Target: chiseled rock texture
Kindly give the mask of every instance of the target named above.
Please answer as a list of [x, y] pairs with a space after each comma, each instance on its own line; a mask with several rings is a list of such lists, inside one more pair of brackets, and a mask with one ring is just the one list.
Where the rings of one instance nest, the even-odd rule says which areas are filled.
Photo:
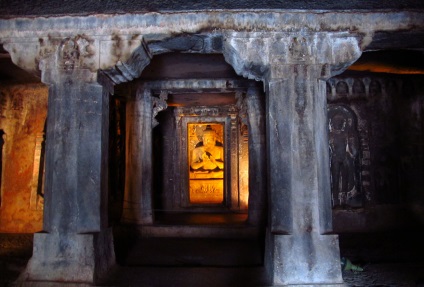
[[357, 10], [374, 9], [415, 9], [424, 8], [424, 2], [417, 0], [406, 0], [402, 1], [394, 0], [388, 0], [384, 1], [374, 0], [365, 1], [361, 0], [345, 1], [337, 1], [333, 0], [329, 1], [305, 0], [300, 1], [274, 0], [269, 1], [265, 0], [227, 1], [228, 0], [205, 1], [198, 1], [194, 0], [184, 1], [180, 0], [128, 1], [130, 0], [118, 1], [109, 0], [103, 1], [86, 1], [82, 0], [61, 2], [50, 0], [39, 0], [28, 2], [23, 5], [22, 1], [16, 0], [7, 1], [7, 6], [3, 4], [0, 8], [0, 17], [27, 16], [81, 15], [98, 14], [118, 14], [129, 13], [152, 12], [188, 11], [203, 10], [235, 10], [258, 9], [290, 9], [301, 10], [305, 9], [312, 10], [342, 10], [353, 9]]
[[48, 89], [45, 85], [36, 84], [34, 85], [12, 85], [10, 86], [0, 85], [0, 128], [4, 133], [3, 138], [4, 142], [3, 149], [3, 173], [1, 185], [0, 228], [0, 232], [15, 233], [29, 233], [41, 230], [43, 213], [41, 209], [30, 208], [30, 201], [33, 179], [34, 155], [37, 135], [43, 132], [45, 121], [47, 114], [47, 105]]

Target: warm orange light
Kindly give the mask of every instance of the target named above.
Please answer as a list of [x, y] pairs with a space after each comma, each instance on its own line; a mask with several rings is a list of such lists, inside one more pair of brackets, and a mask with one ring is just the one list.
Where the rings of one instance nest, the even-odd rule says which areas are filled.
[[371, 72], [380, 73], [403, 74], [424, 74], [424, 70], [423, 68], [413, 67], [409, 67], [397, 66], [384, 63], [374, 62], [367, 62], [363, 63], [357, 62], [348, 68], [349, 70], [358, 71]]
[[221, 123], [188, 123], [188, 135], [189, 175], [189, 200], [191, 204], [222, 204], [224, 200], [224, 125]]

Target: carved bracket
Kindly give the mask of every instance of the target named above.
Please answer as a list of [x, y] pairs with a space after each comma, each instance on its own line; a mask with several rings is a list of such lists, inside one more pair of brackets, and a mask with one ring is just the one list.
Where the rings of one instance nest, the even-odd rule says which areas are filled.
[[360, 42], [357, 36], [348, 33], [336, 32], [296, 33], [260, 33], [231, 32], [224, 34], [223, 49], [223, 53], [227, 62], [230, 63], [238, 74], [250, 79], [261, 80], [272, 78], [285, 78], [287, 75], [284, 66], [291, 65], [314, 65], [321, 66], [319, 78], [327, 78], [340, 73], [360, 57], [361, 53]]
[[156, 119], [157, 114], [161, 111], [165, 110], [168, 106], [167, 107], [168, 92], [166, 91], [161, 91], [159, 97], [152, 97], [152, 105], [153, 109], [152, 120], [152, 128], [156, 127], [159, 123]]
[[[141, 41], [141, 43], [131, 54], [131, 55], [127, 61], [120, 61], [119, 59], [117, 63], [114, 67], [101, 70], [102, 71], [98, 72], [104, 75], [111, 80], [113, 84], [118, 84], [131, 81], [139, 77], [144, 69], [150, 62], [152, 58], [152, 54], [150, 53], [149, 49], [144, 41]], [[102, 63], [102, 65], [106, 65], [106, 63]]]

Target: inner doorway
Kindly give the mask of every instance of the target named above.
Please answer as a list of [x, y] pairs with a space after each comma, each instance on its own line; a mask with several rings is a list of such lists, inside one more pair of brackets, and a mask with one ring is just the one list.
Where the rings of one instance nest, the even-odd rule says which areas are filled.
[[247, 133], [240, 132], [243, 129], [240, 114], [244, 112], [237, 107], [238, 97], [242, 97], [242, 93], [231, 91], [224, 93], [216, 93], [216, 97], [222, 99], [214, 105], [202, 105], [204, 99], [210, 99], [211, 93], [200, 93], [196, 92], [188, 93], [186, 89], [183, 95], [176, 90], [168, 95], [168, 108], [155, 116], [159, 124], [153, 130], [154, 199], [153, 203], [155, 222], [161, 224], [176, 224], [199, 225], [222, 224], [243, 224], [247, 221], [248, 203], [248, 146]]

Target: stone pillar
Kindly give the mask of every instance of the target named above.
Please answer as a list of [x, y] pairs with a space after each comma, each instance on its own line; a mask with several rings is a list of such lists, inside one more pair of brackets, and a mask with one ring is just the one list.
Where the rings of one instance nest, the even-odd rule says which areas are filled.
[[258, 224], [265, 223], [266, 217], [266, 206], [267, 190], [266, 188], [267, 182], [266, 157], [262, 156], [266, 154], [265, 131], [266, 122], [265, 113], [265, 99], [261, 99], [262, 92], [257, 88], [253, 87], [249, 87], [246, 94], [247, 117], [249, 137], [248, 139], [249, 151], [249, 192], [248, 215], [248, 222], [252, 224]]
[[140, 87], [135, 95], [135, 99], [127, 102], [127, 119], [128, 129], [126, 141], [127, 145], [126, 149], [127, 153], [126, 178], [123, 216], [121, 221], [129, 223], [153, 224], [152, 195], [152, 107], [152, 95], [150, 90]]
[[341, 71], [361, 55], [357, 38], [341, 33], [313, 33], [309, 34], [283, 33], [235, 33], [228, 33], [224, 45], [224, 55], [229, 63], [233, 65], [237, 73], [252, 79], [263, 80], [266, 90], [266, 142], [267, 140], [269, 214], [266, 244], [265, 265], [271, 285], [297, 285], [342, 284], [339, 248], [337, 235], [325, 235], [332, 229], [331, 201], [326, 106], [325, 79]]
[[267, 124], [270, 204], [271, 211], [270, 228], [267, 237], [267, 266], [274, 284], [317, 284], [342, 283], [338, 242], [337, 235], [322, 235], [329, 231], [332, 219], [331, 214], [328, 153], [325, 82], [317, 79], [316, 72], [321, 72], [321, 67], [304, 65], [286, 65], [284, 71], [285, 78], [276, 79], [270, 78], [267, 83]]
[[[96, 82], [97, 73], [86, 68], [83, 64], [83, 50], [78, 39], [56, 39], [60, 44], [51, 46], [53, 52], [42, 63], [42, 81], [49, 85], [48, 111], [46, 137], [45, 199], [43, 232], [34, 234], [34, 243], [33, 254], [21, 278], [26, 281], [48, 281], [71, 282], [94, 284], [102, 278], [115, 263], [112, 233], [108, 227], [107, 210], [108, 178], [109, 97], [108, 93]], [[19, 50], [24, 57], [27, 51]]]

